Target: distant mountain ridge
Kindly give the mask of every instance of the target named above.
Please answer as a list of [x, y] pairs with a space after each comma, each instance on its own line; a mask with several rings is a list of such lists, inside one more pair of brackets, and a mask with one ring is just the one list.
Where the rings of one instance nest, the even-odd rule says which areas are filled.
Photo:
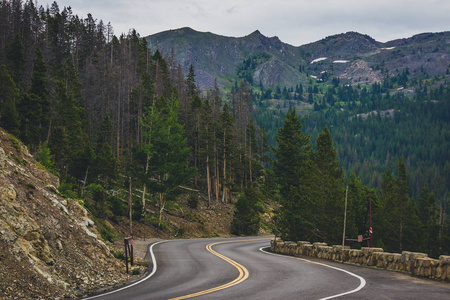
[[238, 78], [236, 68], [246, 60], [263, 53], [271, 57], [264, 61], [258, 61], [257, 65], [252, 65], [251, 78], [255, 84], [261, 84], [265, 87], [285, 86], [292, 87], [300, 83], [307, 83], [310, 79], [337, 78], [352, 84], [371, 84], [406, 70], [413, 75], [447, 75], [450, 64], [450, 32], [432, 33], [422, 33], [409, 38], [395, 40], [384, 43], [375, 40], [369, 36], [355, 32], [349, 32], [330, 36], [318, 41], [297, 47], [284, 43], [277, 37], [266, 37], [257, 30], [245, 37], [226, 37], [207, 32], [200, 32], [187, 27], [166, 31], [146, 37], [152, 51], [159, 50], [166, 57], [173, 55], [186, 73], [192, 63], [195, 69], [197, 83], [202, 90], [212, 87], [215, 77], [223, 87]]

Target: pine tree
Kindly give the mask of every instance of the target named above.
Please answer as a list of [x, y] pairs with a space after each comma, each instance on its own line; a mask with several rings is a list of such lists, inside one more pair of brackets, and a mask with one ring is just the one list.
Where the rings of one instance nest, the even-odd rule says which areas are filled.
[[233, 130], [234, 124], [234, 120], [229, 109], [227, 104], [225, 103], [222, 109], [222, 112], [219, 117], [219, 126], [220, 130], [218, 135], [221, 141], [222, 157], [222, 165], [223, 163], [222, 172], [222, 185], [223, 189], [222, 194], [222, 202], [227, 203], [230, 196], [231, 191], [232, 179], [231, 172], [227, 172], [228, 167], [231, 163], [232, 158], [232, 154], [234, 150], [233, 145], [234, 135]]
[[0, 68], [0, 126], [12, 134], [19, 136], [19, 129], [20, 125], [19, 116], [16, 107], [16, 102], [19, 96], [19, 92], [12, 78], [9, 74], [5, 66], [3, 64]]
[[80, 88], [81, 84], [78, 80], [78, 76], [71, 61], [69, 59], [60, 71], [60, 79], [56, 82], [55, 89], [56, 94], [55, 105], [55, 111], [52, 120], [52, 128], [49, 143], [50, 148], [55, 155], [55, 160], [65, 179], [67, 174], [81, 179], [85, 175], [87, 166], [84, 164], [87, 158], [86, 154], [90, 152], [90, 145], [87, 133], [87, 125], [85, 111], [81, 101], [81, 93]]
[[42, 118], [42, 112], [41, 101], [39, 97], [34, 94], [23, 94], [18, 105], [18, 110], [20, 121], [20, 137], [23, 142], [28, 145], [33, 152], [36, 150], [40, 143], [40, 138], [41, 134], [40, 127], [40, 122]]
[[257, 208], [257, 203], [260, 198], [255, 188], [246, 188], [240, 196], [235, 204], [236, 210], [232, 221], [231, 228], [231, 233], [238, 235], [253, 235], [258, 233], [260, 226], [260, 217]]
[[327, 127], [324, 127], [322, 132], [318, 135], [316, 142], [317, 151], [312, 153], [312, 160], [314, 164], [314, 173], [312, 174], [314, 186], [313, 197], [316, 210], [314, 214], [322, 216], [318, 220], [317, 224], [318, 229], [318, 233], [325, 242], [332, 243], [338, 243], [340, 239], [340, 234], [342, 226], [342, 220], [344, 204], [344, 178], [342, 168], [339, 167], [339, 163], [336, 159], [336, 150], [333, 146], [330, 132]]
[[47, 138], [47, 133], [50, 116], [50, 107], [49, 90], [47, 86], [48, 85], [46, 64], [45, 63], [42, 52], [40, 48], [36, 48], [35, 53], [36, 57], [34, 61], [33, 68], [33, 72], [31, 80], [31, 87], [29, 93], [37, 96], [39, 100], [40, 114], [39, 118], [35, 124], [39, 129], [38, 141], [40, 142]]
[[105, 114], [101, 122], [97, 131], [94, 145], [95, 155], [94, 160], [93, 158], [91, 173], [94, 179], [94, 182], [100, 182], [104, 188], [109, 188], [111, 185], [113, 180], [117, 178], [117, 171], [118, 163], [115, 157], [112, 149], [110, 145], [112, 138], [112, 123], [110, 119], [108, 114]]
[[421, 236], [420, 236], [422, 247], [421, 251], [428, 253], [432, 257], [437, 257], [439, 253], [439, 230], [436, 200], [433, 192], [429, 192], [428, 187], [423, 187], [419, 193], [418, 202], [418, 213], [419, 219], [421, 223]]
[[384, 172], [382, 185], [380, 188], [380, 208], [382, 212], [374, 219], [374, 223], [378, 224], [378, 229], [373, 233], [377, 238], [379, 244], [384, 245], [385, 251], [398, 251], [398, 245], [399, 245], [397, 236], [398, 232], [396, 224], [397, 220], [398, 210], [395, 199], [396, 188], [395, 183], [395, 179], [389, 168]]
[[21, 40], [21, 38], [18, 33], [12, 42], [6, 46], [6, 56], [8, 64], [7, 63], [8, 70], [18, 89], [22, 88], [23, 83], [23, 76], [25, 64], [25, 60], [24, 47]]
[[312, 148], [310, 142], [309, 136], [304, 136], [301, 130], [302, 124], [294, 109], [287, 113], [283, 126], [279, 129], [275, 138], [278, 147], [274, 149], [274, 173], [280, 194], [280, 210], [278, 216], [278, 230], [284, 238], [291, 240], [310, 240], [314, 234], [314, 228], [312, 210], [312, 203], [310, 197], [309, 182], [311, 171], [310, 157]]
[[54, 164], [53, 159], [53, 155], [52, 155], [47, 143], [45, 140], [40, 146], [36, 157], [37, 161], [38, 161], [49, 170], [52, 171], [53, 169]]
[[404, 250], [403, 246], [405, 238], [404, 233], [405, 229], [406, 217], [406, 210], [408, 209], [407, 205], [409, 201], [408, 192], [408, 186], [407, 181], [406, 168], [403, 157], [401, 157], [398, 164], [398, 177], [396, 181], [396, 199], [397, 203], [396, 204], [398, 208], [398, 222], [399, 228], [398, 226], [399, 234], [398, 232], [399, 246], [400, 251]]
[[205, 178], [206, 176], [206, 182], [208, 202], [208, 206], [211, 206], [211, 202], [212, 182], [211, 177], [212, 161], [213, 153], [214, 137], [212, 113], [212, 108], [208, 100], [207, 100], [202, 103], [202, 107], [200, 109], [200, 115], [202, 116], [200, 124], [199, 132], [198, 136], [200, 144], [198, 154], [200, 160], [204, 163], [206, 171]]
[[172, 195], [177, 192], [178, 186], [182, 184], [188, 183], [195, 173], [195, 169], [191, 167], [187, 167], [187, 160], [191, 151], [186, 145], [186, 139], [184, 135], [184, 128], [178, 121], [178, 101], [174, 96], [167, 100], [167, 105], [163, 111], [158, 111], [152, 107], [148, 108], [146, 113], [143, 117], [141, 123], [143, 129], [144, 143], [143, 145], [145, 153], [149, 154], [149, 171], [144, 177], [145, 183], [151, 187], [152, 191], [158, 194], [159, 214], [158, 226], [161, 226], [162, 214], [168, 200], [172, 199]]

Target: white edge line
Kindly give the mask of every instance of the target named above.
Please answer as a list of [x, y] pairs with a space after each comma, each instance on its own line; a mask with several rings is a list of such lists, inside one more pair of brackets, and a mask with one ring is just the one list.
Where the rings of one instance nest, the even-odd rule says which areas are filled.
[[148, 275], [140, 280], [129, 285], [127, 285], [121, 288], [105, 293], [93, 296], [87, 298], [83, 298], [83, 300], [86, 300], [93, 299], [109, 295], [118, 292], [136, 285], [148, 279], [154, 275], [156, 273], [157, 269], [157, 264], [155, 256], [153, 251], [153, 247], [156, 245], [168, 241], [159, 241], [149, 246], [149, 250], [150, 252], [153, 265], [152, 272]]
[[259, 250], [264, 253], [272, 255], [285, 257], [297, 259], [310, 263], [316, 264], [334, 269], [341, 271], [357, 278], [360, 280], [360, 284], [356, 289], [346, 292], [340, 294], [334, 295], [324, 298], [318, 299], [321, 300], [326, 300], [339, 297], [350, 294], [355, 293], [361, 290], [366, 284], [366, 282], [364, 278], [360, 276], [343, 269], [338, 268], [333, 266], [304, 259], [297, 257], [285, 255], [282, 255], [270, 252], [263, 250], [263, 248], [268, 248], [266, 247], [261, 247]]

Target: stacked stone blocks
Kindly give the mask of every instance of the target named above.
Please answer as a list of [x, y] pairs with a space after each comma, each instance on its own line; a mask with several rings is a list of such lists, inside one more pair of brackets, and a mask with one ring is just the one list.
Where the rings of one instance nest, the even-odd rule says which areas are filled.
[[316, 242], [312, 244], [307, 241], [300, 241], [296, 242], [290, 241], [283, 241], [279, 238], [271, 241], [271, 252], [295, 256], [301, 256], [325, 259], [335, 261], [357, 265], [365, 266], [408, 273], [416, 276], [443, 281], [450, 281], [450, 256], [441, 255], [438, 259], [429, 258], [427, 254], [423, 253], [404, 251], [400, 254], [396, 253], [387, 253], [381, 248], [375, 248], [363, 247], [360, 249], [352, 249], [348, 246], [337, 245], [329, 246], [325, 243]]

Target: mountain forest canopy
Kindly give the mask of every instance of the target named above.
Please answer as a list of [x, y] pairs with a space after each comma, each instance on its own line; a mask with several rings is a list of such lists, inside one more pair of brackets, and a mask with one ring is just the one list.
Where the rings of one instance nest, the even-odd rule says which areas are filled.
[[[97, 217], [114, 219], [127, 214], [127, 207], [120, 199], [128, 188], [139, 187], [142, 195], [133, 198], [133, 219], [164, 229], [163, 215], [169, 203], [177, 201], [185, 188], [204, 192], [208, 208], [218, 202], [235, 203], [235, 213], [231, 230], [236, 234], [255, 234], [262, 225], [261, 214], [270, 213], [274, 219], [273, 232], [290, 239], [340, 243], [343, 224], [344, 197], [348, 198], [347, 236], [368, 235], [368, 199], [373, 201], [374, 244], [391, 251], [414, 250], [426, 252], [433, 256], [450, 253], [449, 192], [450, 173], [449, 150], [450, 91], [448, 74], [412, 74], [406, 68], [375, 82], [352, 83], [324, 72], [318, 77], [310, 77], [325, 61], [295, 66], [298, 82], [291, 86], [273, 85], [255, 79], [262, 66], [274, 60], [276, 54], [259, 50], [248, 55], [237, 64], [227, 85], [220, 80], [213, 80], [207, 89], [199, 89], [195, 65], [182, 66], [175, 56], [150, 48], [148, 40], [133, 30], [116, 37], [112, 25], [97, 21], [90, 13], [85, 19], [73, 14], [70, 7], [61, 9], [55, 1], [50, 7], [36, 7], [33, 1], [0, 1], [0, 4], [0, 54], [0, 126], [20, 139], [46, 168], [59, 176], [62, 182], [60, 191], [71, 197], [82, 198], [85, 206]], [[145, 213], [150, 201], [159, 209], [157, 219]], [[383, 73], [387, 67], [380, 64], [373, 67]], [[270, 38], [267, 43], [279, 46], [280, 41]], [[308, 45], [309, 51], [314, 53], [316, 45]], [[257, 31], [249, 36], [252, 40], [259, 35]], [[373, 41], [365, 46], [372, 48]]]

